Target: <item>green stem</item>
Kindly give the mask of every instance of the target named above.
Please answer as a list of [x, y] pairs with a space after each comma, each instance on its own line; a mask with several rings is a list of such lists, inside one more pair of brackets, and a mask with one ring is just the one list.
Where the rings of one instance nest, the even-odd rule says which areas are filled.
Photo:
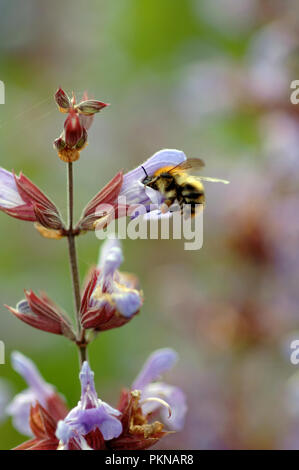
[[77, 333], [77, 344], [79, 351], [79, 359], [81, 365], [87, 358], [87, 344], [85, 338], [85, 332], [80, 323], [80, 308], [81, 302], [80, 285], [77, 256], [75, 238], [75, 234], [73, 228], [73, 210], [74, 206], [73, 197], [74, 192], [73, 187], [73, 165], [70, 161], [68, 164], [68, 179], [67, 177], [68, 185], [68, 217], [69, 225], [67, 234], [69, 253], [70, 269], [72, 278], [72, 282], [74, 298], [74, 302], [76, 315]]

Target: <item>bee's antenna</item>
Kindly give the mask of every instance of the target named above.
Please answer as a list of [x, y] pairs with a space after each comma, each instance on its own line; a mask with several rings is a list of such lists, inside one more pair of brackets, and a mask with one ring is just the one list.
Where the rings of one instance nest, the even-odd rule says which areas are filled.
[[145, 166], [141, 166], [141, 167], [143, 170], [146, 176], [147, 178], [148, 176], [148, 175], [144, 167]]

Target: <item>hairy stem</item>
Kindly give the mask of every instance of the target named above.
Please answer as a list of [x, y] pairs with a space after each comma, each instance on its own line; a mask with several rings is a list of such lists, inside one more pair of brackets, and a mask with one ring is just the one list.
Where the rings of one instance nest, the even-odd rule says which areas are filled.
[[67, 179], [68, 183], [68, 218], [69, 224], [67, 234], [69, 252], [70, 268], [71, 272], [73, 289], [76, 318], [77, 328], [77, 344], [79, 351], [79, 357], [81, 366], [87, 357], [87, 350], [86, 352], [87, 345], [85, 339], [85, 333], [81, 326], [80, 319], [80, 306], [81, 302], [80, 289], [80, 284], [78, 267], [76, 246], [74, 229], [73, 228], [73, 209], [74, 205], [73, 198], [74, 193], [73, 184], [73, 165], [70, 161], [68, 165]]

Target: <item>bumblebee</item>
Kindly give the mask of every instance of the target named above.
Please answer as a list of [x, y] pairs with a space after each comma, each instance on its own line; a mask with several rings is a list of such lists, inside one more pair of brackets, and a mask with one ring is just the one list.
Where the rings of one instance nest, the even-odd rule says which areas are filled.
[[161, 168], [152, 176], [148, 175], [144, 167], [142, 167], [146, 175], [142, 182], [145, 185], [159, 192], [165, 198], [164, 203], [168, 209], [177, 200], [182, 212], [184, 205], [190, 205], [191, 211], [191, 216], [195, 216], [200, 211], [204, 208], [205, 202], [205, 190], [202, 181], [221, 182], [225, 184], [229, 183], [228, 181], [214, 178], [199, 176], [194, 176], [187, 174], [191, 169], [196, 170], [200, 169], [205, 165], [203, 160], [198, 158], [188, 159], [178, 165], [171, 167], [165, 167]]

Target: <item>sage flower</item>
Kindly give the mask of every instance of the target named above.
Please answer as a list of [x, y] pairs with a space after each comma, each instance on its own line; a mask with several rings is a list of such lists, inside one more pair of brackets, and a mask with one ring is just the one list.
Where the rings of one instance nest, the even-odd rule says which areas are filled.
[[15, 428], [22, 434], [30, 436], [33, 434], [29, 424], [30, 410], [37, 402], [45, 408], [51, 415], [54, 419], [63, 417], [66, 413], [66, 408], [63, 400], [57, 393], [54, 387], [46, 382], [42, 377], [34, 363], [29, 359], [19, 352], [16, 351], [12, 353], [12, 365], [16, 372], [20, 374], [28, 384], [28, 388], [15, 396], [11, 403], [8, 406], [6, 410], [7, 414], [11, 416]]
[[139, 312], [143, 302], [143, 298], [142, 293], [138, 287], [138, 282], [136, 277], [130, 274], [118, 272], [118, 269], [123, 261], [123, 256], [119, 240], [113, 239], [107, 239], [103, 245], [100, 254], [98, 265], [94, 271], [83, 295], [81, 307], [81, 321], [82, 325], [85, 329], [92, 328], [98, 330], [105, 330], [121, 326], [128, 322], [131, 318]]
[[91, 370], [89, 364], [85, 361], [80, 372], [81, 392], [81, 398], [76, 407], [71, 410], [64, 420], [60, 421], [57, 426], [56, 435], [60, 442], [61, 446], [65, 449], [69, 449], [69, 445], [71, 441], [81, 444], [83, 438], [93, 431], [99, 431], [106, 442], [119, 436], [122, 431], [122, 425], [118, 418], [121, 414], [120, 412], [98, 398], [94, 382], [94, 374]]
[[147, 174], [149, 177], [154, 175], [156, 171], [162, 168], [171, 168], [181, 163], [186, 160], [186, 155], [181, 151], [174, 149], [164, 149], [157, 152], [138, 167], [124, 175], [123, 182], [119, 195], [125, 198], [127, 205], [135, 205], [139, 204], [148, 207], [152, 202], [146, 190], [151, 189], [144, 186], [143, 181]]
[[[162, 168], [171, 168], [181, 163], [186, 160], [186, 155], [181, 151], [174, 149], [164, 149], [157, 152], [139, 166], [124, 175], [120, 172], [90, 201], [84, 210], [79, 223], [79, 227], [85, 230], [101, 229], [112, 220], [128, 215], [132, 218], [138, 217], [138, 206], [143, 206], [147, 212], [154, 215], [161, 214], [159, 207], [163, 200], [162, 196], [158, 192], [146, 186], [142, 182], [147, 175], [152, 176], [158, 170]], [[165, 217], [170, 217], [166, 213]]]
[[[141, 396], [142, 410], [145, 415], [155, 412], [160, 408], [160, 414], [163, 421], [169, 429], [177, 431], [181, 430], [184, 425], [185, 416], [187, 409], [185, 397], [184, 393], [179, 388], [156, 380], [164, 373], [171, 369], [174, 365], [178, 358], [177, 352], [169, 348], [165, 348], [157, 350], [151, 354], [145, 363], [141, 371], [135, 380], [132, 385], [132, 390], [141, 390]], [[168, 404], [171, 411], [170, 416], [168, 409], [159, 403], [159, 399], [164, 401]]]

